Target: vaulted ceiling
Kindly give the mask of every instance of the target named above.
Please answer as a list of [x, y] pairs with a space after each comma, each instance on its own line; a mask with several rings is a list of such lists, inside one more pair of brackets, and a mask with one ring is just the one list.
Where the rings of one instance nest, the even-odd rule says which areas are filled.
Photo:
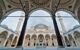
[[[60, 0], [60, 3], [59, 3], [59, 0], [0, 0], [0, 19], [3, 18], [2, 16], [4, 16], [6, 13], [10, 12], [10, 11], [12, 12], [16, 10], [23, 10], [23, 7], [26, 12], [30, 11], [37, 8], [44, 8], [50, 10], [50, 11], [54, 11], [55, 10], [55, 6], [57, 6], [58, 5], [58, 8], [57, 9], [65, 9], [68, 10], [74, 13], [75, 15], [77, 15], [77, 11], [78, 11], [78, 9], [80, 6], [79, 4], [80, 3], [80, 0]], [[59, 6], [58, 3], [59, 3]], [[12, 10], [12, 11], [11, 11]], [[75, 17], [76, 18], [76, 17]]]

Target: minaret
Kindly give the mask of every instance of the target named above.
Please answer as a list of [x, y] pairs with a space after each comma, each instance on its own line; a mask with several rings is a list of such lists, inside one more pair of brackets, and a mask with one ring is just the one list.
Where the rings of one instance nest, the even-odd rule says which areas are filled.
[[62, 29], [62, 33], [65, 33], [66, 31], [66, 29], [63, 22], [63, 18], [59, 15], [59, 13], [57, 14], [60, 16], [58, 16], [60, 24]]
[[19, 20], [16, 28], [16, 32], [19, 33], [20, 33], [20, 29], [23, 21], [24, 16], [23, 18], [23, 13], [22, 16], [19, 17]]
[[63, 21], [63, 19], [58, 12], [59, 17], [58, 15], [59, 20], [62, 30], [61, 34], [62, 32], [62, 38], [63, 44], [65, 47], [66, 44], [65, 43], [64, 34], [66, 31]]

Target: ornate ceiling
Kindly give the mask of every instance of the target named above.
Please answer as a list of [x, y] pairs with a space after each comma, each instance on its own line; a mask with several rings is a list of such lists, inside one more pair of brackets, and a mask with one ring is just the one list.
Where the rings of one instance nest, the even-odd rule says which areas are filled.
[[[49, 3], [49, 2], [52, 3], [52, 0], [23, 0], [25, 1], [21, 0], [23, 2], [28, 1], [35, 5], [45, 5]], [[20, 1], [18, 0], [7, 0], [7, 2], [11, 4], [16, 6], [19, 5], [20, 5]], [[60, 3], [61, 5], [66, 4], [71, 4], [75, 1], [73, 0], [61, 0]], [[56, 3], [60, 0], [54, 0], [54, 3]], [[4, 0], [4, 2], [5, 2], [5, 1]]]
[[[20, 0], [22, 1], [18, 0], [0, 0], [0, 16], [1, 16], [14, 9], [21, 9], [21, 11], [24, 7], [24, 10], [29, 11], [30, 11], [37, 8], [43, 8], [47, 9], [51, 11], [54, 11], [55, 10], [55, 6], [57, 6], [59, 1], [59, 0]], [[80, 2], [80, 1], [76, 0], [60, 0], [60, 4], [59, 3], [58, 9], [62, 9], [61, 8], [72, 11], [74, 14], [75, 12], [75, 10], [77, 9], [75, 9]], [[77, 5], [76, 6], [76, 4], [77, 4]], [[22, 8], [22, 6], [23, 6], [23, 7]]]
[[8, 0], [6, 1], [15, 6], [17, 5], [20, 5], [20, 1], [18, 0]]
[[1, 6], [0, 7], [0, 15], [1, 17], [3, 12]]
[[38, 5], [43, 5], [47, 4], [50, 0], [30, 0], [33, 4]]
[[70, 4], [74, 2], [74, 0], [61, 0], [61, 2], [59, 3], [64, 4]]
[[14, 1], [16, 0], [6, 0], [11, 3], [20, 4], [20, 1], [18, 0]]

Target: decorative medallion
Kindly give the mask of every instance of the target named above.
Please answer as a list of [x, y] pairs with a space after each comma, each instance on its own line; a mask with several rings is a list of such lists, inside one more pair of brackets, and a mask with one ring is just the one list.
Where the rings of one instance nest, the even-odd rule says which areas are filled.
[[66, 4], [71, 3], [75, 0], [60, 0], [60, 4]]
[[43, 5], [47, 4], [50, 0], [31, 0], [32, 3], [38, 5]]
[[20, 1], [18, 0], [11, 0], [11, 2], [18, 4], [20, 4]]
[[20, 1], [18, 0], [7, 0], [9, 3], [15, 6], [19, 6], [20, 5]]

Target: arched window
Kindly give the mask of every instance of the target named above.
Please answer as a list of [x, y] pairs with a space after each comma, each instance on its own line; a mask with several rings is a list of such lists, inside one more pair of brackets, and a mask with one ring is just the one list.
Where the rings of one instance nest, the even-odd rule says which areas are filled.
[[[54, 25], [53, 25], [53, 21], [51, 17], [51, 14], [49, 12], [46, 11], [41, 9], [40, 10], [33, 11], [29, 14], [29, 18], [27, 23], [27, 27], [26, 28], [27, 33], [33, 33], [34, 32], [38, 33], [38, 32], [46, 32], [46, 33], [50, 33], [50, 32], [55, 34], [54, 32]], [[50, 29], [50, 31], [48, 31]], [[46, 30], [47, 30], [47, 31]]]
[[31, 38], [32, 39], [34, 39], [34, 42], [37, 38], [37, 35], [35, 34], [33, 34]]
[[25, 38], [29, 40], [30, 40], [30, 35], [28, 33]]
[[[64, 11], [62, 10], [59, 11], [57, 11], [55, 15], [58, 16], [56, 18], [60, 31], [64, 32], [69, 31], [69, 30], [75, 28], [73, 27], [79, 25], [79, 23], [77, 19], [75, 19], [73, 15], [75, 14], [71, 14], [73, 13], [65, 10]], [[62, 29], [61, 30], [61, 28], [62, 28]]]
[[6, 31], [4, 31], [0, 33], [0, 47], [3, 46], [7, 38], [8, 34], [8, 32]]
[[65, 35], [64, 39], [65, 37], [65, 42], [67, 47], [70, 47], [71, 46], [69, 41], [67, 37]]
[[5, 46], [6, 47], [10, 47], [14, 36], [15, 35], [11, 34], [10, 35], [7, 40]]
[[6, 39], [8, 34], [8, 32], [6, 31], [4, 31], [0, 33], [0, 38]]
[[75, 31], [74, 33], [74, 37], [76, 42], [76, 46], [80, 46], [80, 32], [79, 31]]
[[68, 34], [68, 36], [70, 43], [72, 46], [76, 46], [75, 42], [71, 34]]
[[54, 43], [52, 43], [52, 46], [54, 46]]
[[73, 39], [72, 35], [68, 34], [69, 40], [73, 40]]
[[44, 37], [41, 33], [38, 37], [39, 42], [43, 42], [44, 38]]
[[23, 46], [26, 47], [30, 46], [30, 40], [31, 42], [30, 34], [26, 34], [23, 42]]
[[50, 40], [50, 35], [48, 33], [46, 36], [45, 34], [45, 39], [48, 40]]
[[79, 31], [75, 31], [74, 33], [74, 37], [75, 39], [80, 38], [80, 32]]
[[12, 42], [11, 46], [14, 47], [16, 46], [17, 42], [18, 36], [15, 36], [15, 37]]
[[[3, 24], [3, 26], [8, 28], [14, 31], [18, 31], [17, 32], [21, 31], [22, 26], [23, 24], [25, 13], [22, 11], [15, 11], [11, 13], [9, 11], [10, 14], [7, 13], [4, 19], [1, 23], [2, 26]], [[8, 14], [8, 15], [7, 16], [7, 14]]]

